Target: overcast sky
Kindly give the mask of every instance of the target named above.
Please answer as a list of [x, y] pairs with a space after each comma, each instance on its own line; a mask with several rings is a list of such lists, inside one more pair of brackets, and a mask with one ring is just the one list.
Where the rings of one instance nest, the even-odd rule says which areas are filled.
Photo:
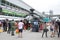
[[[53, 14], [60, 14], [60, 0], [23, 0], [23, 1], [38, 11], [41, 12], [46, 11], [44, 12], [49, 12], [49, 10], [53, 10]], [[50, 13], [45, 13], [48, 14]]]

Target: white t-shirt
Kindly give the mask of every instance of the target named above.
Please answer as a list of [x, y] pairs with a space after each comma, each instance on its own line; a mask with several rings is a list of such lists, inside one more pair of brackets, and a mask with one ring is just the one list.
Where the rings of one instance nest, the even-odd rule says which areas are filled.
[[18, 24], [18, 28], [21, 29], [23, 29], [24, 23], [23, 22], [19, 22]]

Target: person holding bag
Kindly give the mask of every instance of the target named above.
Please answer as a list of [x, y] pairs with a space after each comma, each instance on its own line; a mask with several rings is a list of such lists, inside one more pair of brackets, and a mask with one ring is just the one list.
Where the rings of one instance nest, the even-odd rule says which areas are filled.
[[42, 36], [43, 38], [44, 34], [45, 34], [47, 38], [47, 33], [49, 30], [47, 28], [46, 21], [44, 24]]

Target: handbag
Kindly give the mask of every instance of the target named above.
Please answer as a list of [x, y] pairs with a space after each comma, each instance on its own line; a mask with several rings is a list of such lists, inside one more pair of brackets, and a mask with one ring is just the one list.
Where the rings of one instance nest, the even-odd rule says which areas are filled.
[[16, 29], [16, 34], [20, 33], [19, 32], [19, 29]]
[[0, 28], [0, 32], [3, 32], [2, 28], [1, 30]]
[[44, 32], [50, 31], [48, 29], [44, 29]]

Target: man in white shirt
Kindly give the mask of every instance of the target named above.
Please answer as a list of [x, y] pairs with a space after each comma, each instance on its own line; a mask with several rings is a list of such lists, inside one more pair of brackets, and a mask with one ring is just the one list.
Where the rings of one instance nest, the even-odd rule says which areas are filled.
[[[19, 33], [18, 37], [19, 35], [22, 39], [22, 35], [24, 23], [23, 24], [22, 19], [18, 24], [18, 28], [20, 33]], [[20, 35], [21, 33], [21, 37]]]

